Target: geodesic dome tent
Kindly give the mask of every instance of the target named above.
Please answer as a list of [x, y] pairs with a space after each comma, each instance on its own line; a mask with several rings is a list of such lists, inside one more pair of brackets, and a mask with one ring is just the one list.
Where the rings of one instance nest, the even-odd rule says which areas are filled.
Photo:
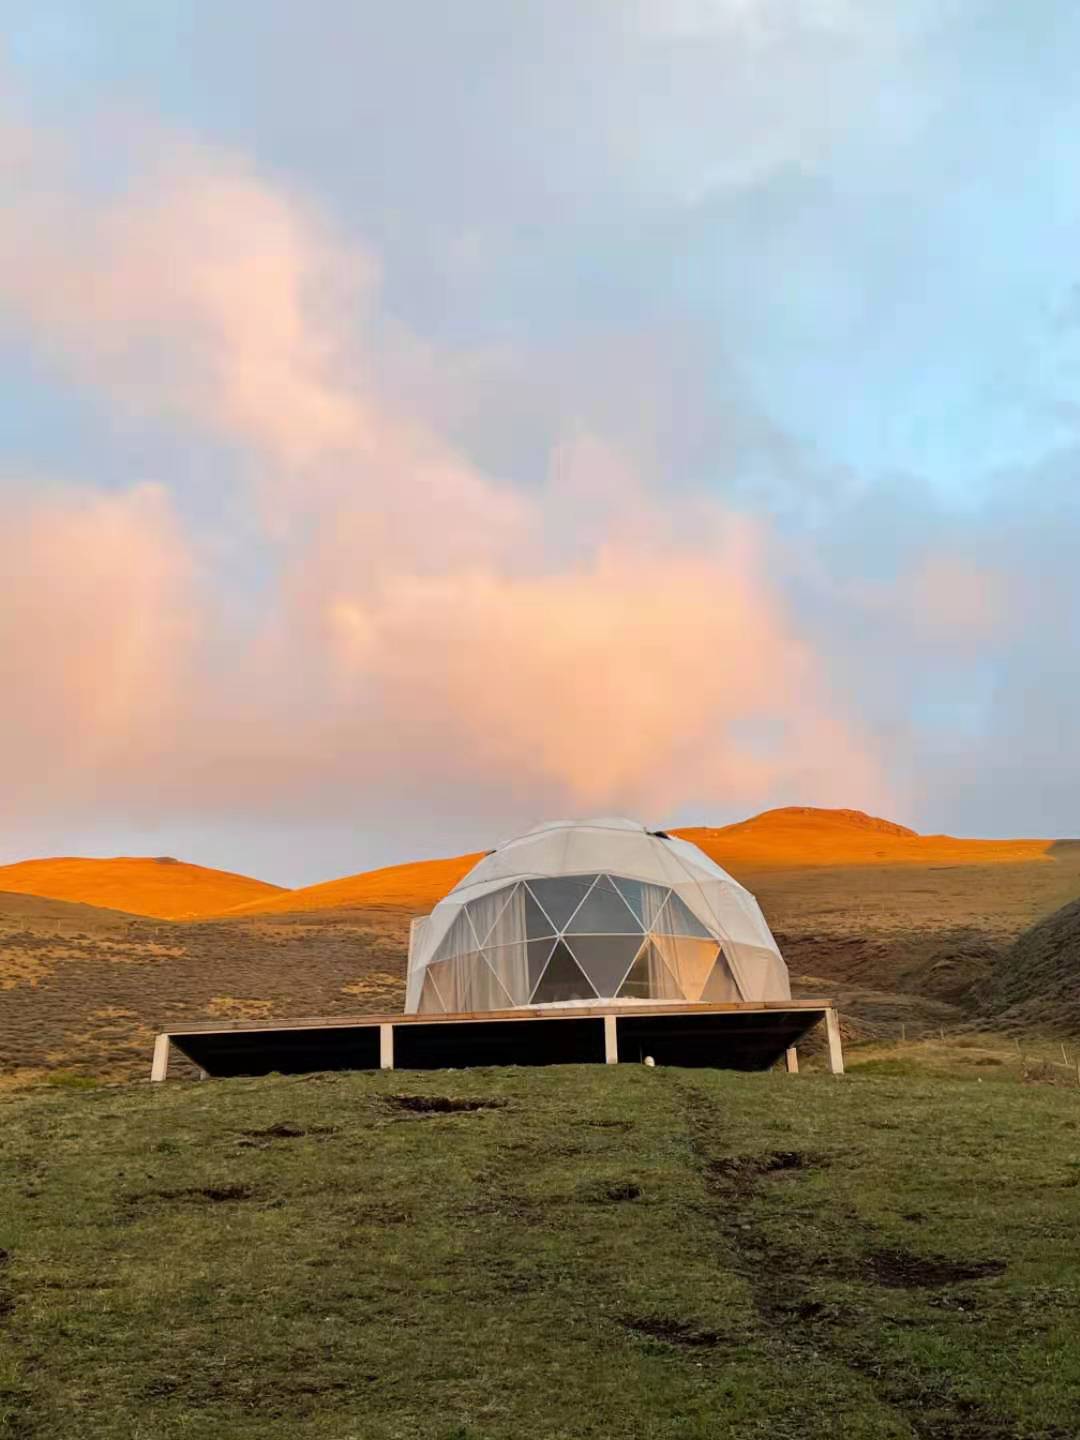
[[790, 999], [789, 973], [755, 898], [696, 846], [621, 818], [545, 824], [487, 854], [431, 912], [411, 925], [406, 1013], [457, 1013], [614, 1000], [628, 1002], [754, 1002]]

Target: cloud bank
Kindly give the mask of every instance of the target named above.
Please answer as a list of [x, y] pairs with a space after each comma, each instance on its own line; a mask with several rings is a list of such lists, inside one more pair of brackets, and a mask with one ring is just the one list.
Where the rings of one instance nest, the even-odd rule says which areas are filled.
[[[748, 334], [745, 302], [725, 277], [701, 289], [702, 246], [718, 234], [789, 291], [783, 325], [832, 306], [834, 276], [817, 290], [796, 289], [784, 215], [804, 238], [855, 117], [908, 65], [919, 83], [872, 121], [900, 154], [931, 111], [924, 49], [940, 27], [913, 9], [903, 23], [870, 22], [861, 6], [582, 7], [580, 54], [615, 58], [598, 97], [579, 75], [517, 137], [520, 188], [491, 137], [494, 110], [536, 90], [545, 22], [525, 6], [504, 69], [492, 77], [491, 110], [450, 106], [465, 167], [460, 194], [442, 186], [408, 131], [387, 132], [388, 151], [417, 162], [416, 189], [357, 141], [370, 180], [362, 214], [349, 191], [268, 161], [262, 145], [194, 138], [195, 132], [145, 112], [93, 114], [78, 136], [15, 101], [0, 120], [0, 353], [23, 357], [61, 417], [72, 396], [97, 420], [92, 454], [76, 448], [50, 474], [0, 452], [0, 712], [6, 798], [13, 827], [278, 827], [283, 835], [343, 825], [388, 832], [408, 816], [409, 854], [560, 812], [629, 811], [658, 821], [728, 818], [775, 803], [857, 804], [930, 828], [1068, 831], [1080, 774], [1068, 737], [1077, 709], [1078, 681], [1060, 654], [1080, 601], [1067, 538], [1077, 534], [1074, 441], [1057, 437], [1026, 464], [984, 471], [958, 498], [916, 474], [863, 471], [792, 429], [767, 402], [759, 368], [791, 330]], [[547, 180], [568, 186], [566, 220], [537, 228], [537, 206]], [[299, 82], [316, 57], [263, 39], [269, 70], [288, 58]], [[617, 119], [636, 96], [642, 104], [641, 146], [632, 154]], [[780, 115], [754, 76], [785, 74], [791, 105]], [[394, 74], [393, 25], [365, 63]], [[570, 264], [571, 283], [544, 314], [547, 275]], [[346, 102], [324, 53], [327, 115]], [[572, 115], [604, 121], [582, 126], [580, 154], [565, 147]], [[449, 72], [426, 57], [434, 107]], [[520, 254], [536, 264], [537, 284], [513, 278]], [[683, 74], [688, 86], [656, 90], [648, 77]], [[543, 146], [555, 134], [559, 165], [544, 169]], [[844, 235], [857, 272], [864, 234]], [[835, 81], [833, 104], [818, 105], [824, 77]]]
[[[4, 752], [54, 770], [53, 804], [90, 792], [96, 805], [183, 804], [210, 811], [249, 805], [255, 792], [301, 813], [420, 783], [514, 793], [517, 804], [664, 810], [689, 802], [746, 804], [788, 788], [824, 800], [839, 787], [871, 804], [883, 799], [882, 777], [774, 580], [770, 529], [699, 494], [672, 500], [648, 490], [629, 464], [587, 435], [561, 450], [558, 478], [529, 492], [478, 470], [419, 414], [395, 409], [378, 389], [379, 350], [365, 339], [364, 310], [377, 304], [377, 264], [330, 235], [318, 217], [229, 156], [163, 142], [150, 173], [120, 198], [89, 200], [40, 162], [53, 148], [28, 143], [18, 158], [41, 198], [21, 204], [4, 231], [5, 305], [44, 356], [122, 411], [205, 429], [243, 454], [241, 486], [274, 559], [257, 624], [230, 634], [228, 562], [213, 564], [208, 537], [184, 529], [164, 491], [151, 485], [112, 495], [55, 492], [37, 501], [20, 492], [6, 533], [8, 594], [15, 627], [3, 639], [20, 705], [2, 720]], [[593, 532], [582, 546], [579, 514]], [[24, 806], [45, 798], [28, 786]]]

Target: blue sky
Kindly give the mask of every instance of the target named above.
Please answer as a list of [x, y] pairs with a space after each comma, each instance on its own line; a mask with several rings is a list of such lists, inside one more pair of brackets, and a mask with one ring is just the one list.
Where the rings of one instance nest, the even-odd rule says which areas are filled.
[[171, 851], [292, 882], [476, 843], [552, 813], [623, 809], [650, 819], [722, 821], [779, 802], [864, 805], [925, 829], [990, 834], [1080, 833], [1077, 416], [1080, 351], [1080, 94], [1074, 84], [1080, 13], [1066, 2], [1024, 7], [982, 0], [860, 5], [851, 0], [406, 4], [40, 4], [0, 4], [0, 227], [0, 486], [8, 575], [0, 621], [0, 677], [19, 698], [0, 730], [16, 802], [2, 853]]

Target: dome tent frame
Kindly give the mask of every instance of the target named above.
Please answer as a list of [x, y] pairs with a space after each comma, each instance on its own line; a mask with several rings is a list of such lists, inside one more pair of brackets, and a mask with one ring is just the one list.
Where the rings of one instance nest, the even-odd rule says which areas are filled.
[[754, 896], [693, 845], [623, 818], [544, 824], [488, 853], [427, 916], [414, 921], [411, 929], [406, 1014], [474, 1013], [539, 1006], [680, 1002], [753, 1002], [790, 1000], [787, 968]]
[[[171, 1052], [187, 1057], [203, 1077], [350, 1069], [435, 1069], [481, 1065], [540, 1065], [654, 1059], [657, 1064], [763, 1070], [784, 1059], [789, 1072], [798, 1072], [797, 1044], [816, 1026], [825, 1027], [827, 1069], [844, 1073], [839, 1016], [829, 1000], [791, 999], [787, 970], [755, 899], [696, 847], [625, 820], [546, 825], [489, 853], [411, 932], [406, 1010], [396, 1015], [341, 1015], [268, 1021], [203, 1020], [162, 1031], [155, 1039], [150, 1080], [167, 1080]], [[591, 993], [548, 1002], [540, 986], [557, 954], [565, 978], [568, 957], [579, 975], [595, 974]], [[448, 959], [455, 979], [447, 1000], [460, 1010], [418, 1010], [426, 983]], [[738, 998], [657, 998], [656, 978], [692, 991], [704, 975], [704, 989], [722, 977]], [[648, 953], [629, 991], [619, 969], [636, 944], [635, 960]], [[528, 971], [529, 946], [539, 938], [551, 946], [534, 978]], [[503, 946], [498, 963], [512, 967], [505, 986], [483, 951]], [[529, 915], [544, 914], [551, 934], [529, 937]]]

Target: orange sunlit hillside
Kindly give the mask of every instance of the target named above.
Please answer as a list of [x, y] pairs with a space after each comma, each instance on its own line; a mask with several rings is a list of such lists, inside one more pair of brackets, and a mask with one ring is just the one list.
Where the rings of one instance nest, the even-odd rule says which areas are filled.
[[[0, 867], [0, 890], [92, 905], [165, 919], [188, 919], [213, 916], [249, 916], [364, 908], [430, 909], [481, 857], [480, 853], [409, 863], [352, 875], [291, 891], [248, 877], [163, 858], [41, 859]], [[901, 826], [854, 811], [793, 808], [769, 811], [742, 822], [719, 828], [692, 827], [670, 832], [694, 842], [733, 875], [764, 869], [891, 865], [977, 865], [1044, 860], [1053, 842], [1044, 840], [977, 840], [919, 835]]]
[[672, 832], [698, 845], [721, 866], [737, 874], [740, 869], [868, 865], [980, 865], [1045, 859], [1052, 840], [983, 840], [919, 834], [902, 826], [857, 811], [792, 807], [768, 811], [747, 820], [719, 828], [687, 828]]
[[127, 858], [94, 859], [68, 857], [31, 860], [0, 867], [0, 890], [78, 903], [164, 919], [188, 919], [221, 912], [249, 902], [268, 899], [283, 892], [280, 887], [241, 875], [207, 868], [167, 858]]
[[344, 877], [280, 894], [242, 906], [230, 913], [239, 916], [371, 907], [430, 908], [450, 890], [483, 855], [476, 853], [457, 857], [404, 864]]
[[[919, 835], [901, 826], [854, 811], [792, 808], [770, 811], [743, 822], [720, 828], [689, 828], [670, 832], [694, 842], [732, 874], [768, 867], [789, 868], [887, 864], [942, 865], [983, 864], [1043, 859], [1051, 842], [1039, 840], [986, 841]], [[387, 906], [421, 910], [431, 908], [481, 857], [479, 853], [444, 859], [417, 862], [366, 872], [256, 900], [232, 912], [238, 916]]]

